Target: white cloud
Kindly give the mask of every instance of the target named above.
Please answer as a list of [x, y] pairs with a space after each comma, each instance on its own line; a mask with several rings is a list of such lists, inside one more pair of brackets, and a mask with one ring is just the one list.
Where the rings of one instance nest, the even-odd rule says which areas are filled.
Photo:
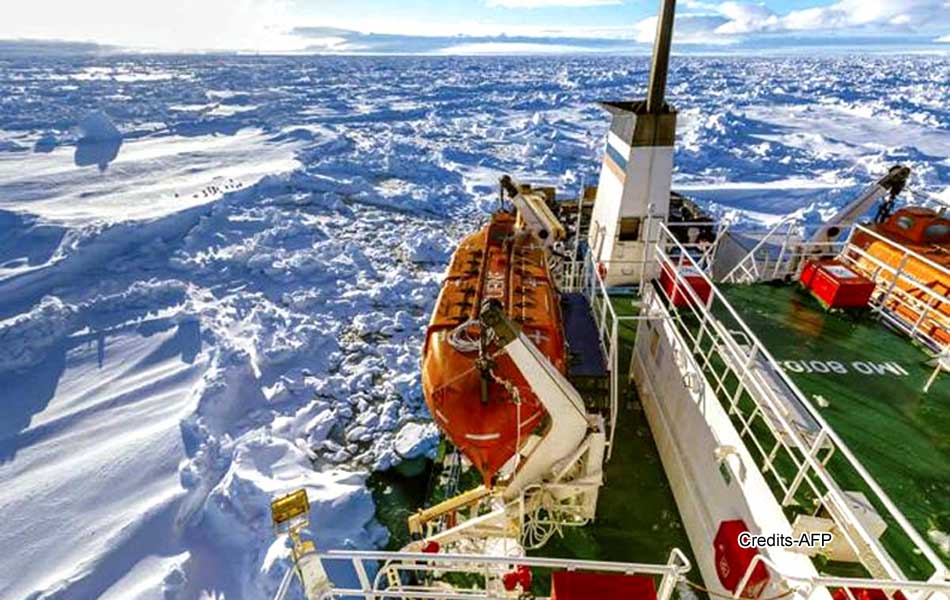
[[936, 43], [950, 43], [950, 35], [946, 35], [934, 39], [933, 41]]
[[[761, 3], [732, 1], [712, 3], [701, 0], [685, 0], [685, 11], [677, 15], [676, 40], [682, 42], [706, 42], [716, 38], [720, 39], [750, 34], [786, 32], [811, 33], [870, 33], [919, 32], [947, 27], [950, 22], [950, 0], [839, 0], [825, 6], [793, 10], [782, 16]], [[642, 20], [635, 25], [638, 42], [653, 42], [656, 17]]]
[[[307, 41], [289, 33], [295, 26], [306, 25], [295, 18], [295, 8], [302, 0], [82, 0], [0, 0], [0, 39], [25, 39], [86, 41], [144, 49], [173, 50], [228, 50], [291, 51], [303, 48]], [[681, 0], [677, 16], [675, 40], [679, 43], [725, 44], [739, 42], [746, 36], [779, 32], [853, 33], [906, 32], [929, 35], [928, 39], [946, 43], [950, 29], [950, 0], [828, 0], [828, 5], [777, 14], [758, 0]], [[655, 33], [655, 17], [614, 29], [616, 24], [595, 28], [566, 24], [558, 34], [529, 24], [500, 25], [493, 20], [435, 23], [425, 16], [408, 12], [398, 18], [387, 14], [359, 15], [356, 22], [336, 22], [334, 11], [326, 11], [315, 24], [367, 32], [430, 35], [437, 31], [442, 35], [520, 35], [619, 38], [634, 37], [638, 42], [651, 43]], [[586, 7], [621, 3], [621, 0], [480, 0], [485, 6], [527, 9], [556, 6]]]
[[613, 5], [620, 4], [622, 0], [487, 0], [486, 5], [490, 7], [519, 8], [525, 8], [530, 9], [534, 8], [555, 7], [583, 7]]
[[681, 8], [688, 10], [716, 10], [717, 4], [699, 0], [683, 0], [681, 3]]
[[[719, 45], [735, 43], [736, 39], [714, 33], [717, 28], [728, 21], [720, 15], [712, 14], [677, 14], [674, 35], [675, 43], [688, 44], [712, 44]], [[657, 17], [653, 16], [642, 20], [634, 24], [634, 38], [637, 43], [652, 44], [656, 33]]]
[[[950, 3], [946, 0], [841, 0], [828, 6], [793, 11], [783, 16], [778, 16], [767, 9], [759, 11], [737, 28], [739, 32], [774, 31], [802, 31], [867, 28], [882, 30], [913, 30], [937, 23], [942, 19], [945, 24], [950, 16]], [[757, 5], [742, 5], [746, 7]]]
[[726, 34], [744, 33], [763, 29], [774, 25], [778, 18], [772, 11], [763, 5], [742, 3], [729, 1], [722, 3], [716, 7], [716, 12], [726, 18], [727, 22], [716, 28], [715, 33]]
[[60, 0], [28, 0], [22, 1], [0, 0], [0, 39], [14, 39], [18, 38], [80, 40], [131, 47], [170, 50], [193, 49], [284, 49], [299, 41], [283, 34], [289, 27], [289, 0], [86, 0], [82, 2], [64, 2]]

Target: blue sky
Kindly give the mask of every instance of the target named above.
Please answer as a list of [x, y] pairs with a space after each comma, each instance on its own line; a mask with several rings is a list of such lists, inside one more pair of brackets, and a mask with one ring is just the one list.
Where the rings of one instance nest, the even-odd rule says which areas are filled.
[[[87, 0], [31, 0], [27, 2], [0, 1], [0, 39], [62, 40], [91, 42], [145, 50], [246, 50], [270, 52], [424, 52], [531, 51], [647, 51], [653, 35], [658, 0]], [[950, 0], [679, 0], [675, 38], [678, 50], [701, 49], [788, 48], [797, 47], [926, 47], [950, 50]]]

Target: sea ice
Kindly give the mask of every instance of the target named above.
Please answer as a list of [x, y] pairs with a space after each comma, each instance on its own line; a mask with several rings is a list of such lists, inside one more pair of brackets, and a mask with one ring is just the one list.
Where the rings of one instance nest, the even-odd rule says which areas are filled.
[[[642, 94], [645, 57], [469, 58], [140, 56], [6, 61], [0, 71], [0, 144], [10, 151], [0, 151], [0, 517], [0, 547], [23, 549], [0, 556], [0, 598], [268, 598], [286, 568], [287, 542], [273, 537], [267, 507], [272, 496], [304, 486], [314, 506], [312, 530], [321, 549], [377, 546], [386, 540], [364, 482], [368, 474], [432, 452], [438, 439], [424, 403], [418, 374], [424, 330], [453, 246], [497, 205], [497, 178], [504, 173], [572, 193], [595, 182], [608, 118], [594, 101]], [[895, 161], [913, 167], [908, 198], [946, 206], [950, 167], [947, 161], [947, 57], [674, 58], [669, 97], [680, 110], [674, 184], [713, 212], [743, 222], [769, 223], [794, 210], [814, 219], [844, 203]], [[79, 139], [122, 141], [115, 154], [78, 155]], [[105, 171], [76, 167], [104, 159]], [[22, 515], [44, 519], [39, 531]]]
[[77, 139], [81, 142], [106, 142], [121, 139], [122, 135], [110, 118], [103, 111], [98, 110], [87, 113], [80, 121], [77, 126]]

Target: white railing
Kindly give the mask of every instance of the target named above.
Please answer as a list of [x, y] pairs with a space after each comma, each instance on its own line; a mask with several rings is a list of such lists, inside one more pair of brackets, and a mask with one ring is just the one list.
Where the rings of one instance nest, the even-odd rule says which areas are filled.
[[[378, 551], [338, 550], [311, 554], [305, 558], [319, 560], [322, 572], [334, 572], [337, 580], [356, 582], [338, 585], [326, 578], [322, 584], [308, 589], [318, 590], [313, 598], [321, 600], [341, 600], [347, 598], [362, 598], [366, 600], [400, 599], [459, 600], [520, 600], [527, 594], [535, 600], [548, 600], [548, 596], [536, 596], [520, 585], [505, 586], [505, 576], [526, 569], [531, 571], [531, 579], [561, 571], [583, 571], [589, 573], [620, 574], [653, 578], [657, 600], [671, 600], [677, 586], [684, 583], [699, 589], [704, 588], [686, 579], [693, 566], [679, 548], [674, 548], [665, 564], [633, 563], [555, 558], [513, 557], [472, 554], [419, 553]], [[855, 600], [855, 589], [879, 589], [892, 598], [897, 591], [914, 600], [924, 600], [934, 597], [950, 598], [950, 583], [943, 581], [920, 581], [821, 576], [805, 577], [784, 574], [775, 563], [759, 553], [750, 562], [731, 597], [740, 600], [756, 568], [763, 565], [778, 576], [781, 585], [803, 600], [811, 599], [818, 590], [844, 589], [849, 600]], [[281, 583], [274, 600], [284, 600], [297, 571], [290, 567]]]
[[[671, 313], [658, 317], [672, 320], [685, 341], [690, 343], [696, 367], [704, 375], [737, 423], [742, 437], [757, 454], [760, 467], [779, 494], [782, 505], [787, 507], [804, 495], [827, 507], [849, 545], [875, 576], [904, 581], [905, 575], [881, 543], [862, 525], [842, 487], [826, 467], [834, 454], [840, 455], [835, 468], [850, 471], [848, 481], [860, 480], [870, 493], [872, 504], [897, 526], [897, 532], [941, 579], [946, 577], [946, 566], [784, 371], [706, 274], [691, 252], [661, 223], [659, 235], [641, 268], [654, 260], [659, 271], [666, 268], [674, 279], [678, 293], [690, 297], [685, 307], [677, 307], [662, 289], [643, 284], [641, 291], [662, 294]], [[593, 311], [602, 332], [609, 331], [612, 348], [617, 344], [616, 325], [625, 320], [651, 320], [658, 316], [618, 317], [610, 301], [607, 289], [589, 260], [583, 272], [594, 278], [590, 294]], [[817, 425], [819, 431], [808, 439], [790, 422], [782, 403], [790, 399], [799, 403]], [[679, 272], [682, 266], [690, 266], [704, 278], [712, 292], [705, 302]], [[775, 374], [786, 388], [782, 395], [768, 383], [766, 370]], [[616, 398], [612, 402], [612, 429], [615, 424]], [[753, 402], [751, 409], [743, 407], [743, 399]], [[892, 527], [884, 536], [896, 537]], [[722, 359], [722, 365], [715, 365], [714, 356]], [[614, 357], [610, 369], [618, 368]], [[761, 434], [763, 426], [768, 435]]]
[[614, 439], [619, 406], [619, 328], [622, 321], [634, 319], [631, 317], [622, 317], [617, 315], [606, 286], [598, 271], [590, 260], [585, 260], [582, 264], [575, 260], [568, 271], [574, 275], [562, 283], [562, 290], [566, 292], [581, 292], [586, 297], [598, 328], [598, 337], [608, 365], [608, 395], [609, 413], [607, 421], [607, 460], [611, 457], [614, 445]]
[[[723, 277], [723, 281], [730, 282], [753, 282], [762, 280], [769, 271], [769, 262], [774, 262], [772, 271], [778, 270], [783, 261], [785, 252], [794, 236], [798, 235], [797, 223], [791, 215], [781, 220], [763, 235], [743, 259], [742, 259]], [[782, 238], [781, 250], [777, 258], [772, 260], [772, 253], [769, 244], [776, 238]], [[768, 250], [765, 254], [762, 250]]]
[[[612, 301], [608, 286], [593, 261], [590, 250], [583, 260], [575, 260], [563, 267], [560, 289], [565, 292], [582, 292], [587, 299], [598, 327], [599, 340], [608, 364], [609, 376], [609, 412], [607, 436], [607, 459], [611, 457], [614, 444], [614, 437], [619, 407], [620, 386], [619, 351], [619, 329], [625, 323], [634, 323], [651, 317], [640, 315], [618, 315]], [[687, 229], [691, 227], [714, 227], [717, 233], [713, 242], [680, 243], [680, 247], [695, 257], [695, 263], [707, 272], [712, 268], [719, 242], [729, 227], [723, 223], [697, 222], [674, 223], [671, 227]], [[644, 265], [646, 261], [614, 261], [614, 264]], [[645, 233], [651, 231], [651, 220], [647, 218], [642, 228]]]
[[803, 225], [797, 216], [792, 215], [781, 220], [770, 229], [763, 231], [749, 230], [737, 231], [735, 235], [758, 240], [748, 252], [720, 281], [730, 283], [752, 283], [778, 280], [799, 275], [805, 259], [837, 255], [845, 244], [839, 241], [819, 242], [807, 241]]
[[[659, 582], [657, 589], [657, 600], [670, 600], [676, 584], [684, 579], [691, 568], [690, 562], [680, 550], [673, 548], [666, 564], [649, 564], [551, 558], [517, 557], [478, 555], [373, 551], [330, 551], [316, 555], [325, 567], [334, 563], [342, 563], [339, 568], [346, 568], [347, 563], [351, 566], [357, 583], [356, 587], [330, 587], [320, 598], [327, 600], [344, 598], [385, 599], [494, 600], [515, 600], [531, 590], [506, 589], [503, 583], [503, 576], [520, 568], [551, 571], [578, 571], [648, 576]], [[541, 600], [546, 597], [534, 597]]]
[[762, 565], [780, 577], [787, 587], [798, 592], [801, 598], [808, 600], [819, 590], [830, 592], [835, 589], [843, 589], [848, 600], [856, 600], [855, 592], [862, 589], [883, 591], [888, 598], [895, 598], [895, 592], [901, 592], [907, 599], [924, 600], [936, 596], [942, 600], [950, 599], [950, 582], [942, 581], [918, 581], [825, 576], [807, 577], [786, 574], [771, 560], [761, 553], [755, 555], [746, 568], [735, 589], [731, 595], [734, 600], [741, 600], [754, 572], [758, 566]]
[[[852, 225], [844, 242], [817, 242], [804, 240], [798, 220], [789, 218], [782, 221], [763, 235], [749, 253], [721, 280], [730, 283], [752, 283], [798, 277], [805, 261], [810, 258], [835, 257], [875, 282], [876, 290], [871, 299], [871, 306], [889, 325], [913, 339], [922, 343], [938, 354], [950, 355], [950, 316], [946, 312], [950, 306], [950, 289], [940, 292], [908, 272], [908, 263], [924, 264], [939, 275], [939, 282], [946, 286], [950, 279], [949, 269], [861, 225]], [[892, 248], [900, 257], [896, 265], [868, 252], [853, 242], [856, 231]]]
[[[870, 502], [898, 528], [889, 528], [884, 537], [902, 536], [897, 543], [910, 545], [915, 553], [924, 558], [939, 579], [947, 578], [946, 566], [784, 371], [710, 279], [698, 269], [691, 256], [661, 224], [661, 236], [654, 246], [653, 258], [675, 281], [674, 288], [688, 300], [678, 306], [661, 286], [644, 285], [648, 294], [658, 294], [663, 300], [663, 318], [669, 319], [690, 349], [692, 365], [701, 373], [734, 420], [740, 432], [783, 507], [796, 503], [807, 507], [810, 500], [825, 506], [853, 551], [875, 577], [894, 580], [906, 580], [904, 573], [881, 543], [863, 526], [838, 480], [861, 481], [870, 494]], [[790, 422], [783, 404], [789, 401], [797, 402], [815, 422], [818, 431], [808, 439]], [[703, 300], [680, 272], [682, 266], [692, 266], [710, 289], [709, 297]], [[769, 371], [779, 378], [783, 389], [778, 391], [769, 383]], [[837, 456], [834, 475], [827, 466], [833, 454]]]
[[[865, 227], [857, 225], [852, 231], [838, 258], [873, 281], [876, 287], [871, 303], [873, 308], [888, 323], [911, 338], [923, 343], [939, 354], [950, 354], [950, 316], [946, 313], [950, 308], [950, 269], [935, 262]], [[896, 250], [900, 256], [896, 266], [865, 250], [852, 241], [856, 231]], [[908, 271], [910, 261], [930, 268], [938, 277], [937, 283], [945, 288], [941, 293]], [[943, 335], [936, 335], [937, 330]]]

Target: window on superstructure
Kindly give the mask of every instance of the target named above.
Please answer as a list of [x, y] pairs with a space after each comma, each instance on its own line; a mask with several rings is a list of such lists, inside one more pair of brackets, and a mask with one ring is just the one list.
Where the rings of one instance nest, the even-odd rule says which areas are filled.
[[946, 241], [950, 236], [950, 223], [935, 222], [925, 228], [924, 233], [924, 239], [929, 242], [939, 242]]
[[641, 219], [640, 217], [623, 217], [620, 222], [619, 235], [618, 240], [622, 242], [633, 241], [637, 241], [639, 238]]
[[896, 219], [896, 226], [904, 230], [911, 230], [914, 225], [914, 219], [910, 217], [906, 216], [901, 216]]

